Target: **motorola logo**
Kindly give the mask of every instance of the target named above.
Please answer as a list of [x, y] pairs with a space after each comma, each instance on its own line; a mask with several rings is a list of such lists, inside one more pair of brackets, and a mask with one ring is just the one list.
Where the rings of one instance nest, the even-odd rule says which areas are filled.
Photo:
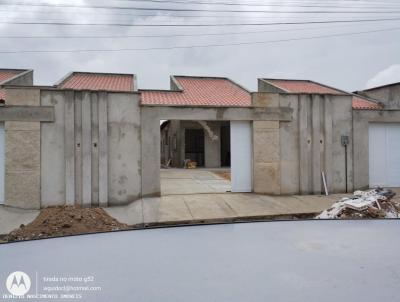
[[18, 271], [11, 273], [7, 278], [6, 283], [6, 287], [7, 289], [12, 295], [17, 296], [22, 296], [26, 294], [29, 290], [31, 286], [31, 280], [29, 276], [25, 273], [20, 271]]

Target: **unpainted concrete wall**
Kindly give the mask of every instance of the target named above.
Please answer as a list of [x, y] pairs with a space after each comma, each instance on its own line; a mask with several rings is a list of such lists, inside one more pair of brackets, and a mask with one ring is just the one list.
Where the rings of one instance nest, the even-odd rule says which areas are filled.
[[261, 92], [278, 93], [285, 93], [285, 91], [281, 89], [280, 89], [273, 85], [261, 79], [259, 79], [258, 82], [258, 91]]
[[347, 168], [347, 182], [349, 191], [353, 190], [352, 147], [352, 101], [350, 96], [333, 95], [283, 94], [259, 93], [253, 95], [253, 103], [258, 106], [275, 107], [290, 107], [293, 111], [293, 120], [289, 122], [279, 122], [279, 127], [273, 123], [254, 123], [254, 158], [255, 162], [254, 173], [255, 191], [260, 193], [273, 194], [321, 194], [323, 188], [321, 172], [325, 172], [329, 193], [345, 192], [345, 151], [341, 143], [341, 135], [349, 136], [350, 142], [347, 152], [348, 163]]
[[[5, 142], [6, 158], [5, 169], [5, 204], [10, 206], [28, 209], [36, 209], [40, 208], [40, 166], [41, 162], [40, 153], [40, 122], [5, 121]], [[22, 105], [35, 107], [40, 105], [40, 89], [29, 88], [31, 89], [6, 89], [7, 101], [7, 105], [12, 106], [20, 106]]]
[[400, 107], [400, 84], [395, 84], [397, 85], [392, 85], [375, 89], [364, 91], [359, 92], [360, 94], [377, 100], [383, 103], [386, 110], [387, 109], [399, 109]]
[[180, 146], [182, 145], [182, 138], [181, 134], [180, 127], [181, 122], [177, 120], [170, 120], [168, 126], [163, 130], [165, 133], [164, 146], [165, 152], [164, 157], [165, 155], [165, 160], [164, 164], [171, 158], [171, 166], [176, 167], [182, 167], [182, 151]]
[[41, 203], [42, 207], [67, 204], [78, 204], [84, 206], [100, 206], [125, 204], [141, 197], [141, 120], [138, 94], [58, 90], [42, 90], [41, 104], [55, 107], [55, 123], [42, 124], [41, 138], [42, 142], [41, 161], [42, 159], [41, 174], [42, 189], [41, 194]]

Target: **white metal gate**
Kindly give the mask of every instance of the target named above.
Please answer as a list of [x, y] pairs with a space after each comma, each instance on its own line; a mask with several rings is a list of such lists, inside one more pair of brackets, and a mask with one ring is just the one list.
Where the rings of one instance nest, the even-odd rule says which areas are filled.
[[377, 186], [394, 187], [400, 187], [400, 123], [371, 123], [369, 127], [369, 183], [371, 187]]
[[231, 135], [231, 178], [232, 192], [252, 192], [252, 152], [252, 123], [248, 121], [231, 121], [230, 125]]

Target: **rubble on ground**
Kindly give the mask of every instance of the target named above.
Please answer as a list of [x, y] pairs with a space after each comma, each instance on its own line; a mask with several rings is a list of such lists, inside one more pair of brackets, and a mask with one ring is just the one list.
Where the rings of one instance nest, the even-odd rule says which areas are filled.
[[71, 235], [88, 233], [120, 230], [129, 228], [129, 226], [121, 223], [107, 214], [102, 208], [84, 208], [73, 206], [59, 206], [57, 207], [51, 207], [43, 209], [35, 220], [27, 225], [22, 225], [17, 229], [4, 236], [2, 240], [7, 242], [25, 240]]
[[332, 207], [324, 211], [315, 218], [321, 219], [332, 219], [339, 218], [343, 219], [350, 218], [348, 219], [359, 218], [400, 218], [400, 200], [394, 198], [395, 194], [393, 191], [387, 189], [378, 188], [366, 191], [355, 191], [352, 196], [343, 198], [339, 201], [332, 205]]

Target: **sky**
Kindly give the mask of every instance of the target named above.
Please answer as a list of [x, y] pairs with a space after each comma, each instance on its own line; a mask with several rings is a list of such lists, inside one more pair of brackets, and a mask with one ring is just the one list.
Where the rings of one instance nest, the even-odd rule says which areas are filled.
[[[133, 73], [137, 75], [139, 88], [169, 89], [169, 75], [227, 76], [252, 91], [257, 90], [257, 78], [310, 79], [345, 90], [352, 91], [400, 81], [400, 4], [393, 0], [281, 0], [189, 0], [184, 3], [138, 1], [134, 0], [0, 0], [0, 64], [0, 68], [27, 68], [35, 70], [35, 85], [53, 85], [70, 71]], [[149, 50], [137, 50], [108, 52], [34, 53], [1, 53], [5, 51], [115, 49], [184, 47], [202, 44], [204, 47]], [[345, 23], [240, 26], [231, 24], [256, 23], [309, 22], [378, 19], [397, 19], [385, 21]], [[10, 22], [113, 23], [136, 25], [130, 26], [64, 26], [28, 24], [14, 24]], [[151, 11], [129, 9], [58, 7], [62, 5], [152, 8]], [[181, 9], [199, 9], [203, 11], [178, 12], [153, 10], [158, 8]], [[137, 25], [154, 25], [178, 24], [186, 26], [141, 27]], [[206, 45], [250, 43], [258, 44], [232, 45], [215, 47]], [[215, 12], [215, 10], [239, 10], [241, 13], [225, 12]], [[27, 36], [36, 38], [22, 39], [10, 38], [10, 36]], [[224, 26], [188, 26], [189, 24], [206, 25], [228, 24]], [[71, 39], [64, 36], [84, 36], [85, 38]], [[346, 13], [319, 13], [322, 11], [338, 11]], [[37, 38], [37, 36], [56, 36], [61, 38]], [[153, 37], [126, 37], [126, 36], [149, 35]], [[216, 1], [227, 5], [214, 5]], [[271, 42], [277, 40], [287, 40], [291, 41]], [[95, 35], [103, 38], [92, 39]], [[364, 34], [346, 35], [360, 32]], [[324, 38], [315, 37], [336, 35]], [[52, 7], [34, 5], [51, 5]]]

